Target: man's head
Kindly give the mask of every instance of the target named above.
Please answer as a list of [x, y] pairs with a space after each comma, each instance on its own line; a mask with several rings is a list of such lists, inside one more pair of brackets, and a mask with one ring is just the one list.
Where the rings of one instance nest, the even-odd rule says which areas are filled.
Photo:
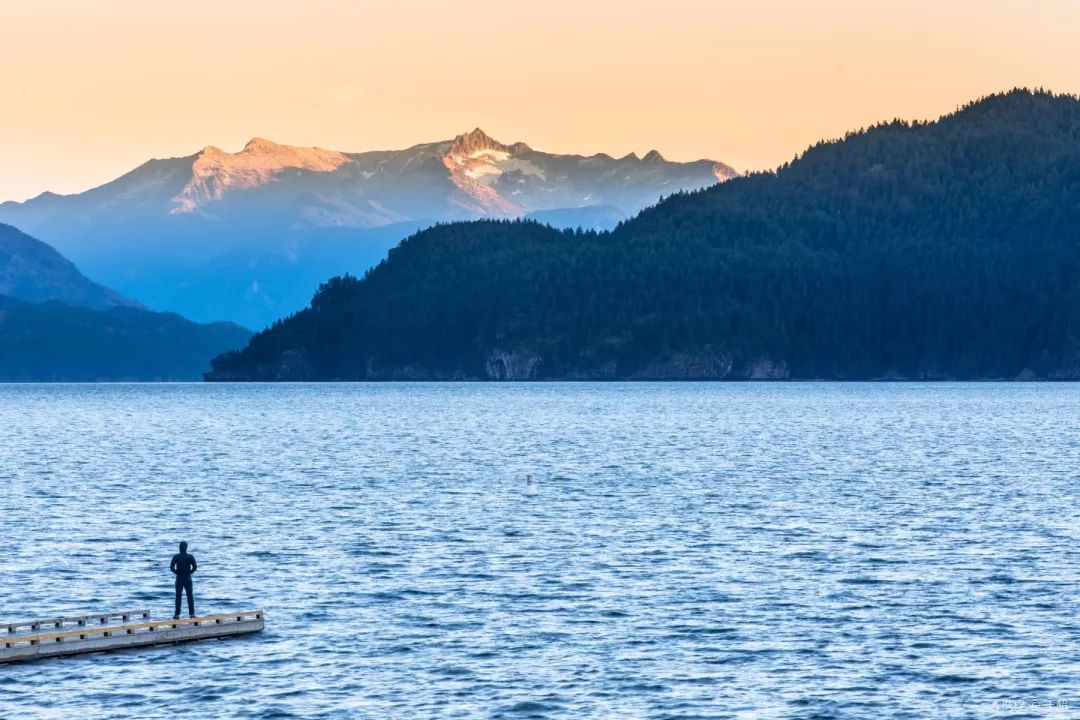
[[186, 541], [183, 541], [179, 543], [179, 549], [181, 553], [185, 553], [187, 550], [188, 545]]

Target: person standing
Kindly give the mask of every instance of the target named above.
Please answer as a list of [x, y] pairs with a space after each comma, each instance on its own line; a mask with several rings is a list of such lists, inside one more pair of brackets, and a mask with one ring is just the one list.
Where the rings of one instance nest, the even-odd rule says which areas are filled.
[[181, 602], [181, 595], [182, 591], [186, 592], [189, 613], [189, 617], [195, 618], [192, 577], [197, 569], [195, 557], [187, 552], [187, 542], [179, 542], [179, 552], [173, 556], [170, 567], [171, 571], [175, 576], [175, 609], [173, 619], [179, 619]]

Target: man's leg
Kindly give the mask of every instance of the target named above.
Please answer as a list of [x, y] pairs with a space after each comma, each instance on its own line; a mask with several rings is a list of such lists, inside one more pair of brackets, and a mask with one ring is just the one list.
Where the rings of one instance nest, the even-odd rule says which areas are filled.
[[193, 584], [191, 578], [188, 578], [185, 584], [185, 588], [187, 596], [189, 616], [194, 618], [195, 614], [193, 592]]
[[180, 613], [181, 595], [183, 587], [181, 580], [178, 577], [175, 582], [175, 596], [174, 619], [178, 618]]

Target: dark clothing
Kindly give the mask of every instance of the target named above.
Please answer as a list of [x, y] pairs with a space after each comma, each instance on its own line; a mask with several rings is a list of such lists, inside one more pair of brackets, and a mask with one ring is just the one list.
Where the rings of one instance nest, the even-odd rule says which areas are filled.
[[175, 581], [175, 602], [174, 617], [178, 617], [180, 613], [182, 591], [186, 593], [188, 606], [189, 616], [195, 617], [192, 580], [190, 576], [182, 579], [178, 576]]
[[172, 559], [170, 567], [172, 573], [179, 578], [189, 578], [197, 569], [197, 564], [194, 556], [185, 552], [175, 554]]
[[181, 552], [173, 556], [170, 566], [171, 572], [176, 575], [175, 586], [175, 617], [179, 617], [181, 602], [181, 592], [186, 591], [189, 615], [195, 617], [192, 580], [191, 576], [197, 569], [197, 564], [194, 556], [185, 552]]

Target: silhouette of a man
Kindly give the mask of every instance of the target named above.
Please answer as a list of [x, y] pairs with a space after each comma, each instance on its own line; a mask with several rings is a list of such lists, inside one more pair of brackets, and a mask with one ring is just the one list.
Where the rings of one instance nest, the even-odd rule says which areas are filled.
[[176, 576], [175, 583], [175, 606], [174, 619], [179, 619], [181, 602], [181, 592], [186, 591], [189, 614], [189, 617], [194, 618], [195, 614], [192, 584], [192, 575], [197, 569], [197, 564], [193, 555], [187, 553], [187, 542], [179, 542], [179, 552], [173, 556], [170, 567], [171, 572]]

